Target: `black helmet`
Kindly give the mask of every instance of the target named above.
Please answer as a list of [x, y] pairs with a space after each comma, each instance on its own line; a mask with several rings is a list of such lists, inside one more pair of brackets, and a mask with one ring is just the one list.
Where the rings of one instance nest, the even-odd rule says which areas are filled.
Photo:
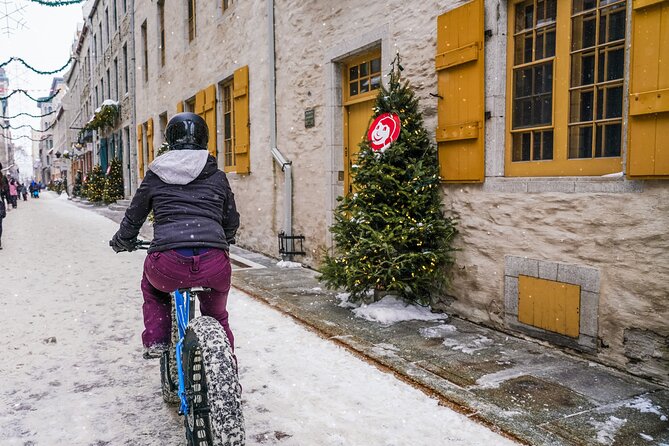
[[204, 119], [196, 114], [187, 112], [175, 114], [170, 120], [165, 131], [166, 138], [171, 150], [179, 150], [183, 149], [198, 150], [206, 150], [208, 141], [208, 128]]

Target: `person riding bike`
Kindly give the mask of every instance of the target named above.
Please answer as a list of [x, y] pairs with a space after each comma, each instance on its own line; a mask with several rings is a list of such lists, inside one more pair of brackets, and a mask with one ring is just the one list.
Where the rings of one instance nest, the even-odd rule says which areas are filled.
[[211, 288], [211, 292], [200, 294], [200, 307], [202, 315], [214, 317], [222, 326], [234, 350], [234, 338], [228, 323], [227, 300], [231, 282], [231, 266], [229, 258], [229, 245], [234, 244], [239, 221], [233, 193], [225, 173], [217, 168], [216, 159], [207, 152], [208, 128], [204, 119], [194, 113], [180, 113], [171, 118], [164, 132], [170, 149], [149, 164], [147, 173], [135, 194], [116, 233], [109, 244], [117, 252], [135, 250], [139, 231], [150, 212], [154, 214], [154, 236], [145, 259], [141, 287], [144, 299], [143, 312], [145, 329], [142, 335], [146, 358], [159, 357], [169, 344], [171, 333], [171, 305], [169, 293], [177, 289], [198, 286]]

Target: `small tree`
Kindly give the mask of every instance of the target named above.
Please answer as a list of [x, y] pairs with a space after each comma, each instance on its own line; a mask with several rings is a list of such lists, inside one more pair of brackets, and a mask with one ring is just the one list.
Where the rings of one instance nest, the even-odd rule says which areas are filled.
[[86, 185], [86, 196], [89, 201], [94, 202], [99, 202], [103, 200], [104, 189], [106, 181], [105, 180], [105, 176], [100, 165], [96, 165], [90, 173]]
[[102, 198], [105, 203], [112, 203], [124, 197], [124, 191], [123, 176], [121, 163], [117, 158], [113, 158], [110, 164], [110, 171], [106, 178], [105, 185]]
[[400, 82], [401, 65], [398, 55], [394, 61], [388, 89], [383, 86], [377, 96], [374, 111], [374, 118], [385, 113], [393, 113], [399, 117], [401, 128], [398, 139], [390, 144], [384, 151], [374, 151], [366, 137], [361, 141], [358, 162], [352, 168], [352, 193], [340, 198], [335, 213], [335, 223], [331, 228], [335, 243], [335, 252], [325, 258], [320, 279], [330, 288], [342, 287], [351, 293], [351, 300], [359, 300], [374, 290], [374, 300], [380, 299], [385, 292], [395, 293], [406, 300], [427, 305], [433, 293], [448, 285], [444, 268], [452, 263], [452, 240], [457, 232], [455, 221], [443, 215], [440, 195], [438, 162], [436, 148], [430, 141], [418, 108], [418, 102], [408, 81]]
[[83, 192], [83, 183], [82, 174], [81, 170], [77, 170], [75, 174], [75, 178], [72, 191], [72, 196], [75, 197], [81, 197]]

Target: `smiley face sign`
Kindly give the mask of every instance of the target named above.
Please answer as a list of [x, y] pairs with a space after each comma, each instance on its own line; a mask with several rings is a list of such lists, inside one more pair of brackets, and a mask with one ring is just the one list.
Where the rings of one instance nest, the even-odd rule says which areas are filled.
[[378, 116], [371, 125], [368, 132], [368, 140], [373, 151], [382, 153], [389, 147], [391, 143], [398, 139], [400, 131], [400, 119], [398, 115], [393, 113], [385, 113]]

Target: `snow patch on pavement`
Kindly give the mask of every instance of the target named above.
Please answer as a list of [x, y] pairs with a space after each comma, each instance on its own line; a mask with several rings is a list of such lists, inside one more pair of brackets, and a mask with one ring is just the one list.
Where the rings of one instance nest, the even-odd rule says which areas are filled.
[[422, 337], [429, 339], [444, 338], [449, 335], [456, 332], [458, 330], [455, 326], [448, 324], [442, 324], [436, 326], [421, 328], [419, 331]]
[[592, 420], [588, 422], [597, 430], [597, 443], [608, 445], [613, 444], [617, 432], [624, 426], [627, 421], [626, 419], [621, 419], [611, 415], [606, 421], [602, 422]]
[[444, 314], [432, 313], [429, 308], [408, 304], [402, 300], [392, 296], [387, 296], [382, 299], [371, 304], [363, 304], [359, 307], [354, 309], [353, 313], [357, 316], [364, 319], [386, 325], [391, 325], [402, 321], [413, 320], [422, 320], [426, 321], [437, 320], [442, 320], [448, 317]]
[[282, 261], [284, 260], [277, 262], [276, 265], [281, 268], [302, 268], [303, 266], [301, 263], [289, 261]]

